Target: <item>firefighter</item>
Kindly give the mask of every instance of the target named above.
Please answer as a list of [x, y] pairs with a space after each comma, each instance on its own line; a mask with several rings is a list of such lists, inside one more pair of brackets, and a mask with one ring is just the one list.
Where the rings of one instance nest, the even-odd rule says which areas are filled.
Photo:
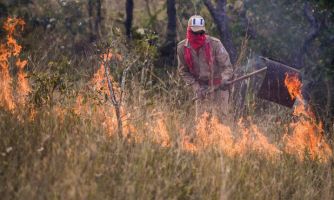
[[233, 68], [230, 61], [229, 55], [219, 39], [206, 35], [205, 21], [201, 16], [195, 15], [190, 18], [188, 22], [187, 34], [187, 38], [179, 43], [177, 47], [178, 61], [178, 68], [180, 74], [188, 86], [192, 88], [198, 99], [196, 102], [196, 117], [198, 117], [205, 113], [215, 116], [222, 122], [228, 114], [228, 105], [229, 93], [227, 85], [226, 87], [226, 82], [231, 79], [233, 72]]

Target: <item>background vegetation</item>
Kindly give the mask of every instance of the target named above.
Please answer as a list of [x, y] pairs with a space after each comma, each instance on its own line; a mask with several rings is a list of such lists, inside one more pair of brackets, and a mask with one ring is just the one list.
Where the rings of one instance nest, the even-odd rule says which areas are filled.
[[[334, 158], [331, 154], [325, 159], [319, 155], [313, 156], [309, 148], [302, 149], [300, 154], [292, 154], [285, 150], [288, 144], [283, 139], [285, 134], [292, 134], [300, 126], [291, 127], [303, 120], [293, 114], [293, 110], [287, 109], [273, 103], [257, 99], [256, 95], [262, 80], [261, 74], [235, 86], [230, 102], [230, 116], [227, 123], [234, 137], [229, 142], [235, 144], [243, 139], [247, 141], [246, 152], [232, 155], [218, 144], [210, 141], [214, 135], [201, 138], [201, 121], [195, 121], [192, 94], [179, 76], [176, 69], [175, 44], [185, 38], [188, 18], [194, 14], [201, 14], [205, 19], [208, 34], [221, 39], [224, 43], [226, 31], [230, 33], [232, 42], [226, 50], [235, 52], [235, 75], [239, 76], [265, 66], [257, 56], [270, 57], [300, 69], [303, 74], [304, 96], [315, 114], [310, 119], [312, 126], [304, 132], [318, 128], [321, 122], [324, 130], [316, 134], [323, 134], [330, 148], [333, 149], [334, 119], [333, 81], [334, 77], [334, 3], [329, 0], [288, 1], [246, 0], [211, 1], [203, 0], [183, 0], [169, 1], [142, 0], [134, 1], [133, 18], [129, 20], [129, 1], [101, 0], [0, 0], [0, 21], [1, 27], [9, 18], [21, 18], [26, 22], [24, 31], [15, 37], [23, 48], [19, 58], [27, 61], [25, 68], [31, 89], [24, 103], [15, 98], [15, 109], [9, 110], [3, 105], [0, 110], [0, 196], [6, 199], [188, 199], [333, 199]], [[116, 90], [122, 81], [121, 73], [127, 65], [139, 57], [128, 75], [122, 112], [125, 139], [119, 141], [115, 115], [101, 66], [101, 59], [107, 43], [111, 44], [112, 54], [108, 67]], [[282, 151], [276, 156], [266, 156], [267, 147], [256, 148], [253, 144], [261, 139], [256, 133], [257, 128], [271, 145], [269, 149]], [[9, 73], [13, 80], [12, 85], [14, 97], [18, 79], [17, 74], [19, 70], [15, 64], [17, 58], [9, 57]], [[226, 21], [229, 29], [220, 30], [224, 21], [217, 21], [213, 8], [222, 13], [226, 7]], [[218, 133], [230, 133], [219, 125], [211, 125], [203, 132]], [[0, 28], [1, 44], [7, 43], [6, 29]], [[313, 147], [323, 151], [323, 144], [317, 144]], [[242, 126], [237, 124], [241, 117], [245, 119]], [[175, 14], [175, 32], [171, 21]], [[193, 151], [190, 147], [193, 143], [199, 150]], [[247, 140], [242, 136], [249, 133]], [[167, 8], [171, 13], [167, 16]]]

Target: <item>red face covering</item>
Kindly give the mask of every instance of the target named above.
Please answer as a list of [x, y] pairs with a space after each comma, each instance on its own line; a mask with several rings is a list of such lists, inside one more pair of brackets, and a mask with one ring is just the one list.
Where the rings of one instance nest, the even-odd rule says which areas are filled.
[[199, 50], [199, 47], [203, 46], [205, 44], [206, 38], [205, 34], [201, 35], [195, 35], [190, 32], [192, 31], [190, 27], [188, 27], [187, 32], [187, 37], [191, 45], [195, 50]]

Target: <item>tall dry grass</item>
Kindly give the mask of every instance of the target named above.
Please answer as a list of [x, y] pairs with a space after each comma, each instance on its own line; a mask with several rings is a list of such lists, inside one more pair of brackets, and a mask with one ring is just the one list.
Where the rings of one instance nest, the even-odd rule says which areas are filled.
[[[254, 130], [249, 128], [256, 124], [259, 131], [282, 152], [275, 157], [267, 156], [261, 151], [261, 146], [257, 149], [252, 147], [255, 143], [245, 143], [245, 152], [231, 155], [213, 140], [209, 145], [202, 145], [203, 140], [199, 137], [192, 99], [192, 93], [184, 86], [178, 74], [171, 73], [165, 83], [161, 83], [149, 68], [143, 68], [129, 75], [123, 114], [130, 113], [124, 117], [128, 138], [122, 141], [117, 137], [115, 126], [113, 108], [109, 106], [108, 101], [94, 102], [99, 96], [95, 96], [90, 83], [83, 81], [75, 81], [76, 88], [81, 88], [80, 94], [92, 97], [85, 102], [81, 99], [69, 99], [58, 101], [58, 95], [54, 95], [54, 102], [38, 108], [17, 104], [16, 109], [11, 112], [0, 107], [0, 199], [333, 199], [334, 192], [333, 183], [333, 155], [326, 162], [318, 158], [312, 159], [305, 148], [304, 160], [300, 160], [298, 155], [292, 155], [284, 152], [285, 144], [282, 139], [290, 123], [298, 119], [292, 115], [293, 111], [271, 104], [267, 108], [251, 112], [252, 116], [240, 127], [234, 117], [236, 109], [231, 106], [231, 115], [227, 121], [233, 135], [233, 144], [241, 138], [243, 129]], [[29, 66], [39, 69], [51, 61], [46, 58], [38, 63], [38, 50], [29, 61]], [[198, 145], [197, 151], [190, 151], [184, 148], [184, 143]], [[222, 136], [228, 132], [218, 132], [206, 134]], [[33, 120], [31, 113], [35, 113]], [[333, 143], [329, 145], [333, 150]]]
[[[285, 152], [275, 159], [262, 157], [257, 152], [250, 150], [243, 156], [231, 156], [221, 151], [215, 146], [193, 153], [182, 150], [180, 129], [186, 128], [189, 135], [194, 134], [192, 129], [195, 125], [193, 111], [188, 102], [177, 104], [177, 99], [181, 96], [176, 86], [169, 91], [174, 94], [170, 96], [156, 95], [152, 106], [145, 106], [138, 109], [132, 114], [131, 124], [137, 129], [137, 135], [141, 135], [142, 142], [136, 142], [131, 139], [126, 142], [118, 140], [117, 133], [109, 136], [104, 124], [91, 118], [84, 118], [76, 114], [70, 106], [64, 108], [64, 113], [60, 114], [59, 110], [51, 108], [40, 108], [33, 122], [30, 121], [30, 115], [28, 109], [22, 108], [13, 114], [1, 110], [0, 121], [0, 150], [1, 154], [0, 169], [0, 193], [1, 199], [333, 199], [333, 157], [326, 163], [307, 158], [301, 162], [297, 156], [290, 155]], [[166, 130], [171, 139], [170, 145], [166, 147], [152, 140], [153, 129], [156, 125], [156, 116], [152, 115], [152, 108], [163, 113]], [[265, 130], [266, 135], [283, 135], [283, 128], [265, 115], [255, 117], [260, 130]], [[126, 110], [145, 104], [149, 101], [136, 95], [127, 105]], [[132, 86], [133, 94], [140, 93], [140, 82]], [[278, 136], [269, 140], [278, 146], [283, 145]], [[238, 126], [231, 120], [230, 127], [238, 133]], [[88, 111], [92, 113], [97, 112], [93, 107], [87, 107]]]

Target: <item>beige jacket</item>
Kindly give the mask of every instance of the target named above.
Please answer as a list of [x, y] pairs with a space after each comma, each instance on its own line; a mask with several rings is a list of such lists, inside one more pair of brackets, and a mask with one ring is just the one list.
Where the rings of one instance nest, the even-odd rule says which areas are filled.
[[[191, 49], [195, 68], [195, 72], [196, 72], [200, 80], [205, 81], [210, 80], [211, 76], [210, 67], [206, 61], [203, 48], [205, 45], [201, 46], [199, 52], [199, 57], [190, 44], [187, 39], [185, 39], [179, 43], [177, 48], [178, 60], [178, 67], [180, 74], [183, 78], [187, 85], [191, 86], [195, 92], [201, 87], [196, 81], [195, 77], [190, 70], [186, 64], [184, 57], [185, 52], [184, 45]], [[233, 72], [233, 68], [230, 62], [229, 55], [224, 47], [220, 41], [216, 38], [206, 36], [206, 43], [211, 42], [212, 53], [214, 58], [214, 64], [213, 69], [214, 79], [220, 79], [218, 78], [227, 79], [231, 79]]]

